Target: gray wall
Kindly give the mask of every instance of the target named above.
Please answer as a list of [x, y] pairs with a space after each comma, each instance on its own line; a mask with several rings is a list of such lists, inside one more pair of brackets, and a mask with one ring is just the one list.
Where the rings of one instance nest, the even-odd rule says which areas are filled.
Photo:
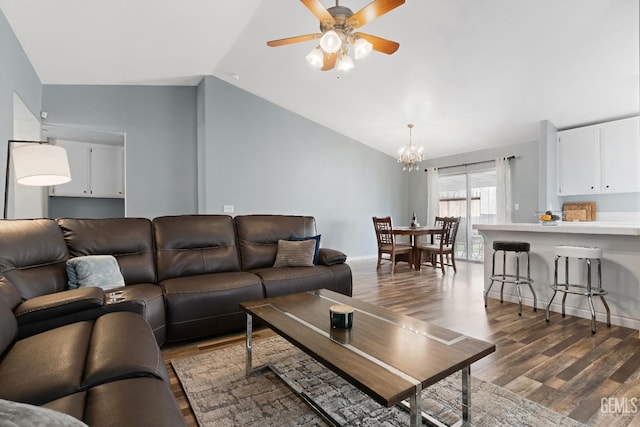
[[125, 173], [126, 215], [133, 217], [154, 217], [164, 215], [196, 213], [197, 209], [196, 146], [196, 87], [126, 86], [44, 85], [42, 108], [49, 113], [47, 122], [95, 129], [104, 131], [125, 133], [126, 169]]
[[198, 153], [202, 155], [199, 196], [201, 211], [205, 213], [223, 213], [223, 205], [235, 205], [234, 215], [259, 213], [312, 215], [316, 218], [318, 230], [322, 235], [322, 246], [344, 250], [351, 258], [375, 254], [377, 249], [371, 216], [391, 215], [397, 224], [409, 224], [407, 178], [393, 158], [213, 77], [206, 77], [198, 88], [198, 116], [206, 121], [198, 124]]
[[[529, 142], [521, 143], [445, 157], [427, 160], [422, 163], [420, 172], [412, 173], [410, 181], [410, 194], [409, 209], [418, 213], [418, 218], [426, 217], [427, 182], [426, 174], [423, 170], [428, 167], [444, 167], [494, 159], [499, 157], [516, 156], [511, 162], [513, 203], [519, 203], [519, 211], [513, 210], [512, 222], [536, 222], [535, 212], [537, 211], [538, 197], [538, 140]], [[480, 169], [479, 167], [470, 166], [446, 169], [440, 172], [448, 174], [470, 172]], [[480, 167], [485, 169], [487, 164]]]
[[[7, 141], [13, 138], [13, 92], [17, 94], [36, 117], [40, 117], [42, 94], [42, 85], [37, 75], [1, 10], [0, 11], [0, 143], [0, 166], [4, 172], [6, 165]], [[4, 173], [0, 183], [3, 195], [5, 191]], [[4, 205], [4, 196], [0, 204]]]

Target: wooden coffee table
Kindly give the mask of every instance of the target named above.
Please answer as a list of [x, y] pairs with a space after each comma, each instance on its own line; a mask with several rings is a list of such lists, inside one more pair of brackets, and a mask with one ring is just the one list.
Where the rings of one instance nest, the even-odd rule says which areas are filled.
[[[421, 391], [457, 371], [462, 373], [462, 423], [470, 422], [470, 364], [495, 351], [495, 345], [428, 323], [330, 291], [324, 290], [295, 294], [242, 303], [241, 305], [247, 313], [246, 350], [246, 374], [251, 375], [270, 366], [252, 367], [252, 334], [254, 317], [261, 320], [277, 333], [364, 392], [381, 405], [391, 407], [409, 399], [410, 426], [421, 425], [423, 417], [439, 425], [443, 425], [422, 412], [420, 406]], [[330, 325], [329, 307], [335, 304], [346, 304], [354, 307], [353, 326], [350, 330], [332, 329]], [[286, 382], [311, 406], [331, 423], [338, 424], [294, 384], [279, 375]]]

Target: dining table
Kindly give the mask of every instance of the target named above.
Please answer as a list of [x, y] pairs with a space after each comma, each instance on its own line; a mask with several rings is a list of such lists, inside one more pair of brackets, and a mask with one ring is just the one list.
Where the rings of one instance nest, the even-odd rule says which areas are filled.
[[418, 238], [419, 236], [430, 235], [432, 244], [434, 241], [433, 236], [442, 233], [443, 227], [439, 225], [428, 225], [424, 226], [394, 226], [390, 229], [393, 235], [410, 236], [410, 242], [413, 248], [412, 261], [411, 263], [415, 270], [419, 271], [421, 267], [420, 252]]

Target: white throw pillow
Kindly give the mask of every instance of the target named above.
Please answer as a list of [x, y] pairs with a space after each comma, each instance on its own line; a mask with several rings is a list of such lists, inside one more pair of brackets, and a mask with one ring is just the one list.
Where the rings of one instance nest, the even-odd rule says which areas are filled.
[[66, 264], [69, 289], [92, 286], [108, 290], [125, 286], [125, 282], [115, 257], [108, 255], [92, 255], [90, 256], [82, 256], [69, 259]]

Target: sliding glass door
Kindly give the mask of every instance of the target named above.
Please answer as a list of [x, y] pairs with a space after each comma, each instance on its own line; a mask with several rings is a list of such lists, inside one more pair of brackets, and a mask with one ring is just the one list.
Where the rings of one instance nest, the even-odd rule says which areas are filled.
[[496, 222], [496, 176], [495, 169], [469, 173], [450, 175], [440, 175], [439, 180], [439, 187], [440, 195], [439, 216], [457, 216], [461, 218], [455, 245], [456, 259], [465, 259], [471, 261], [482, 262], [484, 258], [482, 237], [472, 228], [472, 224], [491, 224]]

